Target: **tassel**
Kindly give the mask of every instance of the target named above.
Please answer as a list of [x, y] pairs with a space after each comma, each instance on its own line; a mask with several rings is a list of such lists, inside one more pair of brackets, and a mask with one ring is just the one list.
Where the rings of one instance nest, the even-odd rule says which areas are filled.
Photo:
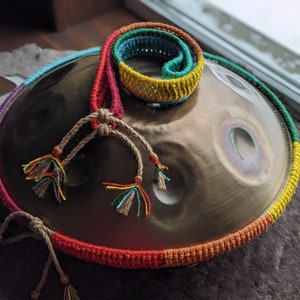
[[39, 181], [33, 188], [34, 192], [36, 193], [38, 197], [42, 198], [44, 197], [50, 183], [52, 183], [55, 196], [56, 200], [60, 203], [61, 203], [61, 199], [66, 200], [66, 198], [62, 191], [61, 186], [61, 180], [51, 174], [45, 174], [48, 176], [46, 176]]
[[170, 179], [165, 173], [165, 171], [168, 171], [168, 167], [161, 164], [156, 153], [153, 152], [149, 155], [151, 162], [155, 164], [154, 175], [155, 173], [155, 178], [158, 184], [158, 189], [161, 190], [165, 190], [167, 189], [165, 180], [166, 181], [170, 181]]
[[65, 286], [64, 293], [64, 298], [62, 299], [67, 300], [80, 300], [77, 290], [70, 284], [66, 284]]
[[[45, 195], [49, 185], [51, 182], [53, 185], [54, 191], [56, 199], [60, 204], [61, 198], [66, 201], [66, 198], [63, 193], [61, 189], [61, 183], [66, 183], [67, 179], [65, 171], [63, 166], [60, 161], [58, 157], [56, 157], [52, 154], [49, 154], [42, 157], [36, 159], [32, 161], [27, 164], [23, 165], [23, 171], [26, 176], [26, 180], [32, 180], [38, 183], [33, 187], [34, 192], [36, 193], [38, 197], [43, 198]], [[49, 170], [52, 164], [53, 169], [51, 173]]]
[[[136, 194], [136, 187], [133, 187], [133, 188], [126, 191], [120, 195], [121, 199], [121, 200], [117, 206], [117, 211], [122, 214], [127, 216], [131, 207], [132, 207], [135, 194], [138, 198], [138, 194]], [[138, 205], [140, 208], [140, 200], [138, 200]], [[116, 198], [113, 203], [114, 205], [116, 201], [117, 203], [117, 198]], [[138, 210], [138, 215], [139, 213], [139, 208]]]
[[24, 174], [27, 175], [26, 179], [31, 180], [33, 180], [37, 182], [40, 181], [44, 174], [49, 171], [51, 164], [51, 163], [55, 164], [55, 158], [50, 154], [49, 154], [33, 160], [26, 164], [22, 165]]
[[36, 195], [40, 198], [44, 198], [50, 183], [52, 182], [46, 178], [43, 178], [32, 188]]
[[116, 197], [112, 203], [113, 206], [116, 206], [116, 210], [120, 213], [125, 214], [123, 215], [128, 215], [130, 208], [132, 207], [134, 198], [136, 198], [138, 206], [137, 212], [137, 216], [140, 217], [141, 213], [141, 201], [144, 205], [144, 210], [145, 216], [149, 216], [151, 213], [151, 202], [149, 197], [141, 185], [142, 181], [142, 176], [135, 176], [135, 182], [131, 184], [119, 184], [115, 183], [103, 182], [107, 190], [119, 190], [124, 191], [120, 195]]
[[63, 168], [60, 162], [59, 157], [61, 155], [62, 151], [58, 146], [55, 146], [52, 151], [52, 153], [33, 160], [26, 164], [22, 165], [24, 173], [27, 177], [28, 179], [33, 180], [37, 182], [42, 178], [44, 174], [48, 172], [50, 168], [52, 163], [54, 168], [61, 168], [63, 171]]

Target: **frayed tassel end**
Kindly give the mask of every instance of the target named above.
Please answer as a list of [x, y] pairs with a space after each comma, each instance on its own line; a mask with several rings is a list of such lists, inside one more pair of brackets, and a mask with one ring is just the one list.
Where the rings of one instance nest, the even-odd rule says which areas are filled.
[[52, 159], [54, 159], [52, 155], [50, 154], [49, 154], [31, 161], [28, 163], [24, 165], [22, 165], [24, 174], [27, 175], [26, 179], [29, 180], [33, 180], [36, 182], [40, 181], [44, 174], [48, 172], [50, 168]]
[[67, 300], [80, 300], [80, 298], [77, 291], [71, 284], [67, 284], [66, 286], [65, 284], [64, 294], [64, 298], [62, 299]]
[[121, 200], [116, 207], [116, 210], [120, 213], [126, 216], [128, 215], [131, 208], [133, 204], [133, 201], [136, 193], [137, 192], [133, 189], [125, 193], [125, 194]]
[[65, 175], [64, 169], [58, 157], [56, 157], [52, 154], [48, 154], [46, 155], [41, 157], [33, 160], [26, 164], [22, 165], [23, 171], [26, 176], [27, 181], [28, 180], [34, 180], [35, 182], [39, 182], [45, 175], [45, 174], [49, 172], [51, 165], [55, 171], [60, 170], [64, 177]]
[[[66, 200], [66, 198], [63, 193], [61, 189], [61, 184], [67, 181], [66, 173], [58, 157], [57, 157], [52, 154], [49, 154], [42, 157], [36, 159], [23, 166], [23, 171], [26, 176], [26, 180], [32, 180], [38, 183], [32, 188], [39, 198], [43, 198], [45, 195], [49, 185], [52, 183], [53, 185], [55, 196], [58, 202], [61, 202], [61, 199]], [[49, 170], [52, 166], [53, 170]]]
[[117, 190], [124, 191], [120, 195], [116, 197], [112, 203], [113, 206], [115, 206], [117, 211], [122, 214], [127, 216], [133, 204], [134, 199], [136, 199], [138, 207], [137, 210], [137, 216], [140, 217], [141, 215], [141, 206], [143, 202], [144, 208], [144, 215], [148, 217], [151, 213], [151, 202], [149, 197], [141, 185], [142, 179], [139, 175], [135, 177], [135, 182], [131, 184], [125, 185], [127, 184], [119, 184], [115, 183], [103, 182], [107, 190]]
[[159, 191], [160, 190], [167, 190], [166, 181], [170, 181], [170, 179], [165, 173], [166, 170], [168, 170], [168, 167], [164, 166], [160, 164], [156, 164], [155, 167], [155, 178], [157, 182]]
[[161, 164], [156, 153], [151, 153], [150, 155], [150, 159], [155, 165], [155, 167], [154, 172], [156, 181], [157, 181], [159, 191], [160, 190], [167, 190], [166, 181], [170, 181], [170, 179], [165, 173], [167, 170], [168, 172], [168, 167]]
[[158, 189], [161, 190], [165, 190], [167, 189], [166, 182], [166, 181], [170, 181], [170, 178], [166, 176], [164, 172], [161, 170], [157, 168], [155, 170], [157, 183], [158, 185]]
[[44, 180], [47, 178], [44, 178], [33, 187], [33, 190], [39, 198], [44, 198], [50, 183], [51, 183], [50, 180]]
[[61, 200], [66, 200], [66, 198], [61, 188], [61, 183], [60, 179], [55, 176], [48, 174], [48, 175], [41, 179], [33, 188], [34, 191], [38, 197], [43, 198], [44, 198], [48, 188], [51, 183], [52, 183], [53, 188], [56, 200], [57, 200], [57, 202], [61, 203]]

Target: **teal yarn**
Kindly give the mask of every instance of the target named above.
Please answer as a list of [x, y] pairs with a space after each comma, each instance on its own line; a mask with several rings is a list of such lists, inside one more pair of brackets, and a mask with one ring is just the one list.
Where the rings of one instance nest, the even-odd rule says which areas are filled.
[[125, 33], [117, 39], [113, 46], [112, 54], [116, 65], [122, 61], [126, 61], [131, 58], [145, 56], [158, 58], [163, 60], [164, 64], [162, 68], [162, 79], [168, 79], [179, 78], [188, 74], [194, 69], [195, 63], [192, 56], [190, 47], [181, 39], [172, 33], [157, 29], [145, 28], [147, 29], [136, 29]]
[[91, 48], [80, 51], [75, 52], [75, 53], [65, 57], [57, 60], [49, 64], [42, 68], [30, 77], [25, 80], [24, 83], [26, 86], [37, 80], [42, 76], [49, 72], [50, 71], [52, 71], [57, 68], [64, 64], [65, 64], [79, 58], [84, 57], [89, 55], [98, 54], [101, 48], [102, 47], [94, 47], [92, 48]]

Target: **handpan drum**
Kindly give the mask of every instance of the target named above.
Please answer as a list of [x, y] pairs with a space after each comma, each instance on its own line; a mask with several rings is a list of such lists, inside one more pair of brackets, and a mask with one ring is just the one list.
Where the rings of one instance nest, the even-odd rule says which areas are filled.
[[[1, 189], [2, 201], [12, 212], [24, 211], [39, 218], [49, 230], [48, 234], [54, 247], [67, 253], [88, 261], [120, 267], [141, 268], [155, 268], [193, 264], [236, 248], [258, 235], [276, 220], [294, 193], [299, 175], [299, 145], [297, 132], [289, 115], [277, 98], [267, 87], [252, 75], [233, 63], [209, 53], [204, 53], [205, 66], [200, 80], [192, 94], [182, 101], [164, 104], [133, 95], [117, 76], [121, 83], [119, 89], [125, 113], [122, 120], [145, 138], [168, 168], [166, 190], [159, 190], [153, 179], [152, 163], [145, 158], [144, 166], [143, 187], [152, 202], [151, 215], [136, 217], [137, 203], [133, 205], [127, 216], [118, 213], [111, 204], [117, 195], [116, 191], [107, 191], [101, 182], [115, 182], [130, 183], [135, 174], [135, 159], [127, 144], [112, 136], [96, 136], [79, 151], [66, 168], [67, 181], [62, 188], [67, 201], [56, 202], [50, 186], [42, 199], [33, 192], [34, 183], [25, 179], [22, 166], [35, 158], [50, 152], [77, 121], [90, 113], [89, 96], [94, 82], [101, 50], [95, 47], [75, 54], [46, 67], [31, 77], [11, 94], [2, 106], [0, 118], [1, 168]], [[127, 58], [126, 64], [138, 72], [147, 76], [160, 79], [163, 61], [158, 57], [143, 56]], [[88, 122], [71, 144], [70, 149], [92, 130]], [[141, 154], [143, 159], [148, 154], [143, 150]]]

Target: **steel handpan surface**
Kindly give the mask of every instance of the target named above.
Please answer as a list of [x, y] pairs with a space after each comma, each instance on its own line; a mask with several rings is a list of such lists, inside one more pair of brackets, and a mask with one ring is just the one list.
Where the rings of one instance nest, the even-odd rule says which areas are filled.
[[[89, 113], [88, 99], [98, 61], [97, 54], [78, 59], [48, 73], [18, 94], [6, 110], [0, 131], [1, 153], [1, 176], [10, 194], [22, 209], [40, 217], [49, 228], [71, 237], [97, 245], [120, 248], [141, 249], [151, 249], [189, 246], [209, 241], [238, 230], [260, 217], [272, 206], [286, 183], [291, 167], [292, 145], [286, 126], [278, 112], [263, 94], [239, 76], [215, 63], [207, 60], [200, 84], [195, 92], [186, 102], [173, 106], [148, 105], [123, 91], [122, 96], [126, 113], [123, 119], [145, 136], [164, 163], [169, 166], [171, 179], [166, 192], [158, 191], [153, 181], [152, 166], [145, 161], [144, 187], [153, 202], [152, 216], [145, 218], [137, 218], [134, 211], [127, 217], [117, 213], [110, 204], [115, 196], [101, 185], [103, 181], [130, 183], [135, 173], [135, 161], [126, 145], [112, 138], [97, 138], [85, 147], [68, 167], [67, 171], [69, 180], [65, 187], [68, 200], [58, 205], [50, 191], [43, 200], [39, 198], [32, 192], [32, 183], [25, 181], [21, 165], [36, 157], [49, 152], [59, 141], [79, 118]], [[86, 132], [91, 129], [87, 125]]]

